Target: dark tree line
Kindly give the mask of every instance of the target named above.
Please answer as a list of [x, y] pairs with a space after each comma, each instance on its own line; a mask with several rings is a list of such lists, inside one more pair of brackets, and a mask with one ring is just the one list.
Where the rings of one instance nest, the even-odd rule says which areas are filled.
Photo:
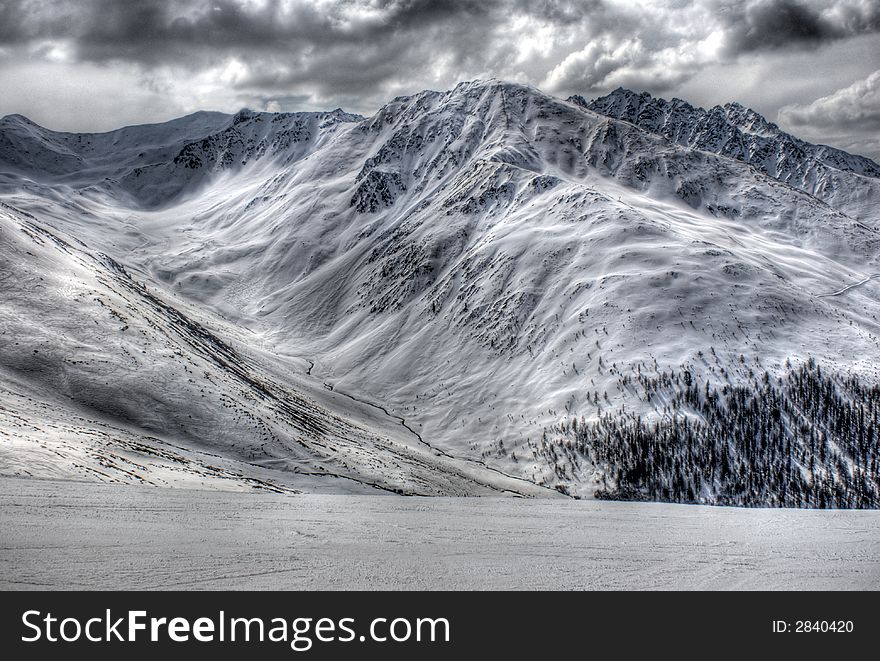
[[555, 464], [562, 455], [577, 464], [585, 460], [605, 471], [606, 486], [595, 493], [598, 498], [746, 506], [873, 508], [880, 506], [880, 386], [863, 384], [858, 378], [827, 374], [812, 360], [794, 369], [787, 363], [784, 375], [776, 380], [766, 373], [747, 384], [714, 388], [707, 382], [698, 384], [687, 371], [623, 377], [627, 385], [640, 387], [648, 401], [663, 402], [659, 417], [648, 421], [632, 414], [611, 411], [588, 423], [582, 419], [566, 425], [566, 435], [554, 443], [542, 444], [542, 453]]

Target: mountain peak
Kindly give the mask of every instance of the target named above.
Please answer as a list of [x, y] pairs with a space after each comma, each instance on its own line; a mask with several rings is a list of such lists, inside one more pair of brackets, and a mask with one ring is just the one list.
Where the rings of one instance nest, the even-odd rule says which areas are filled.
[[21, 121], [32, 123], [26, 116], [17, 113], [14, 113], [3, 116], [0, 121], [5, 121], [9, 120]]
[[14, 125], [30, 127], [38, 127], [40, 126], [22, 114], [13, 113], [0, 118], [0, 126], [14, 126]]
[[242, 108], [233, 116], [232, 123], [234, 125], [240, 124], [245, 122], [259, 117], [260, 113], [257, 112], [248, 108]]
[[502, 94], [532, 94], [544, 96], [543, 92], [532, 85], [495, 78], [487, 78], [461, 82], [454, 87], [451, 91], [453, 95], [457, 94], [478, 93], [481, 95], [488, 92]]
[[637, 92], [628, 88], [618, 86], [607, 96], [618, 97], [633, 97], [637, 96], [641, 98], [652, 98], [652, 95], [646, 91]]
[[760, 131], [768, 133], [780, 133], [781, 131], [777, 125], [771, 122], [758, 112], [737, 102], [730, 102], [725, 104], [722, 108], [728, 120], [742, 128], [749, 131]]

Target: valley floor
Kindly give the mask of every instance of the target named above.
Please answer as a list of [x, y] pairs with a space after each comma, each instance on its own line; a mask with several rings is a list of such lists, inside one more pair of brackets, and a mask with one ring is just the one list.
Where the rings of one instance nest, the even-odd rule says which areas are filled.
[[0, 477], [0, 589], [684, 589], [880, 589], [880, 511], [745, 509], [639, 503], [500, 498], [430, 498], [385, 496], [284, 495], [265, 493], [232, 493]]

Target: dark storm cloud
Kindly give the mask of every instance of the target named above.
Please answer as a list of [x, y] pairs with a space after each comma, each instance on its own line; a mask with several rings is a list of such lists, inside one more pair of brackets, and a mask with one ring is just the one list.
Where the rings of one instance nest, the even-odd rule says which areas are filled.
[[[656, 22], [669, 17], [669, 9], [680, 9], [687, 3], [671, 2], [629, 7], [624, 3], [611, 4], [597, 0], [576, 1], [554, 0], [504, 2], [500, 0], [380, 0], [372, 2], [341, 1], [320, 3], [269, 1], [257, 4], [220, 0], [214, 2], [149, 0], [89, 0], [73, 3], [56, 0], [9, 0], [0, 7], [0, 44], [18, 44], [45, 39], [69, 41], [79, 58], [96, 61], [116, 59], [152, 63], [165, 60], [182, 61], [198, 53], [247, 49], [264, 53], [288, 49], [326, 47], [353, 44], [382, 47], [381, 38], [435, 38], [439, 27], [444, 40], [431, 43], [441, 50], [480, 46], [476, 32], [486, 41], [499, 38], [511, 16], [525, 15], [561, 28], [577, 26], [589, 33], [647, 27], [659, 34], [674, 26]], [[745, 3], [720, 0], [705, 3], [723, 19], [731, 51], [741, 52], [780, 48], [788, 45], [811, 44], [880, 29], [880, 4], [873, 0], [839, 0], [835, 2], [809, 2], [805, 0], [753, 0]]]
[[518, 0], [511, 9], [515, 13], [524, 13], [535, 18], [544, 20], [551, 23], [562, 26], [570, 26], [583, 21], [594, 20], [605, 11], [606, 7], [601, 0], [586, 0], [581, 2], [561, 0]]
[[730, 53], [735, 54], [779, 49], [791, 47], [815, 47], [824, 43], [865, 33], [880, 31], [880, 4], [874, 0], [850, 2], [808, 2], [796, 0], [755, 0], [721, 13], [727, 24], [727, 45]]
[[[220, 0], [210, 3], [148, 0], [139, 2], [123, 2], [111, 0], [89, 0], [77, 4], [52, 2], [45, 4], [29, 19], [26, 15], [22, 22], [31, 39], [62, 40], [71, 46], [77, 59], [91, 61], [123, 60], [150, 64], [169, 62], [194, 65], [199, 63], [203, 56], [249, 49], [255, 52], [267, 52], [306, 43], [319, 45], [334, 32], [327, 19], [305, 4], [298, 4], [285, 13], [278, 2], [269, 2], [265, 6], [248, 9], [230, 0]], [[346, 40], [349, 36], [339, 31], [331, 40], [337, 42]]]

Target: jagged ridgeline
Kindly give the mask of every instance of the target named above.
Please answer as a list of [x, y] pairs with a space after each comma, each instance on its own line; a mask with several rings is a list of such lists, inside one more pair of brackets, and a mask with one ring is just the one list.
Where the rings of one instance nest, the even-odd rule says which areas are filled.
[[637, 388], [648, 401], [663, 402], [659, 417], [650, 421], [626, 412], [606, 412], [595, 421], [573, 420], [561, 428], [562, 435], [542, 440], [538, 452], [558, 466], [561, 477], [591, 465], [603, 472], [604, 487], [595, 492], [597, 498], [745, 506], [836, 508], [875, 508], [880, 506], [880, 386], [827, 372], [811, 359], [796, 368], [787, 363], [784, 376], [773, 378], [766, 372], [748, 384], [718, 387], [696, 382], [688, 371], [624, 377], [625, 386]]

